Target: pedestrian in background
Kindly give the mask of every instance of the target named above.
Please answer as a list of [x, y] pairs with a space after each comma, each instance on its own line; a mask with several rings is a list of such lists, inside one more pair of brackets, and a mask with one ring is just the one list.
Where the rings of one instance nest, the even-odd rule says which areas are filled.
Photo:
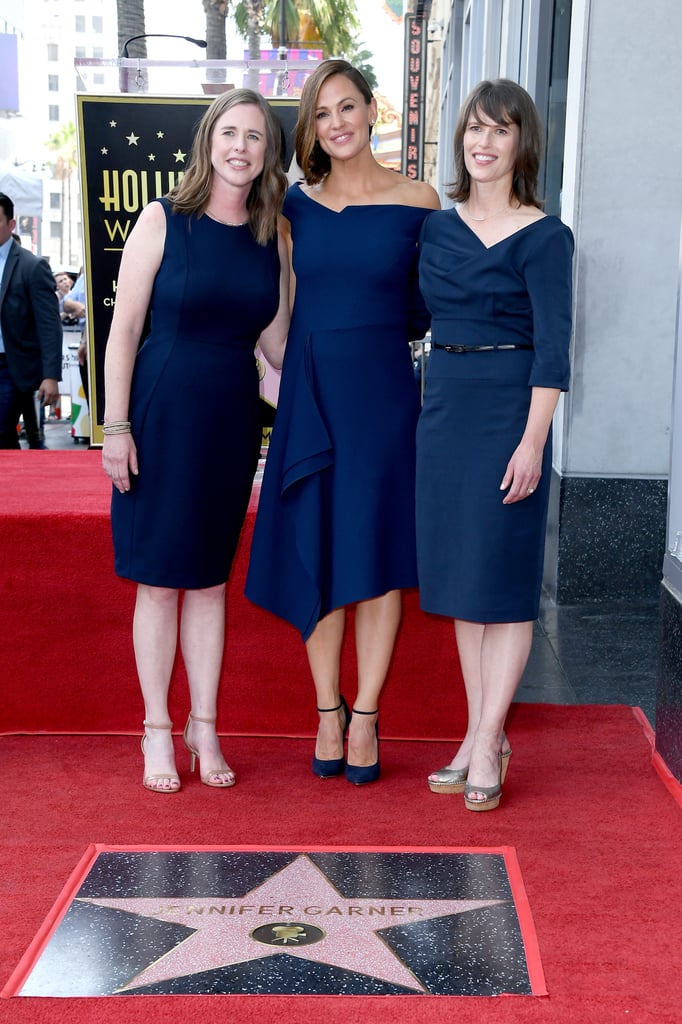
[[62, 329], [53, 275], [47, 261], [24, 249], [14, 236], [16, 225], [13, 200], [4, 193], [0, 193], [0, 449], [20, 449], [17, 426], [24, 403], [32, 400], [35, 391], [42, 407], [58, 401], [62, 366]]

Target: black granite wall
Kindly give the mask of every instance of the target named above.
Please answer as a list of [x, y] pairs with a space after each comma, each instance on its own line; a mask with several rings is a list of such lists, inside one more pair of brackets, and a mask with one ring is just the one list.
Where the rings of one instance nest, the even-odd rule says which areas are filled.
[[656, 707], [656, 749], [677, 780], [682, 782], [682, 596], [664, 584], [660, 588], [659, 619], [659, 650]]
[[667, 481], [617, 478], [560, 477], [553, 473], [551, 490], [545, 564], [545, 589], [557, 604], [574, 604], [613, 601], [657, 601], [662, 576], [667, 516]]

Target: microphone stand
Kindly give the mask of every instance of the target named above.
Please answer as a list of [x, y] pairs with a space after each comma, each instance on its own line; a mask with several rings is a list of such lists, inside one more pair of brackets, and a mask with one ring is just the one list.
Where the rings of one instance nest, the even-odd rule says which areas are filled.
[[124, 43], [121, 50], [120, 58], [129, 58], [128, 49], [129, 44], [139, 39], [156, 38], [170, 38], [183, 39], [201, 48], [206, 49], [207, 45], [206, 41], [183, 35], [179, 35], [162, 33], [144, 33], [128, 38]]

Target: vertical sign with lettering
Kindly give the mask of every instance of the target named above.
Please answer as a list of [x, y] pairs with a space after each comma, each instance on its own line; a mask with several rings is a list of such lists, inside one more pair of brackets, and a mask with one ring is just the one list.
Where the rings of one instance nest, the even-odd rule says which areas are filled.
[[425, 23], [425, 19], [407, 14], [404, 19], [405, 27], [404, 107], [403, 112], [402, 151], [402, 172], [412, 179], [423, 179], [426, 66], [427, 45]]

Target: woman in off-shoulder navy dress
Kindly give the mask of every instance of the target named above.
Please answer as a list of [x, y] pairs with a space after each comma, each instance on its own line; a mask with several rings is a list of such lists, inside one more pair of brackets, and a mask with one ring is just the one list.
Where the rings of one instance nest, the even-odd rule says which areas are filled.
[[[417, 583], [414, 508], [415, 433], [420, 404], [410, 355], [411, 313], [419, 312], [413, 336], [423, 337], [429, 319], [418, 292], [416, 277], [417, 240], [424, 217], [439, 204], [433, 189], [380, 166], [371, 154], [370, 135], [378, 111], [364, 77], [345, 61], [331, 60], [320, 64], [304, 85], [296, 134], [296, 157], [306, 181], [291, 187], [284, 205], [285, 226], [292, 243], [296, 290], [276, 416], [261, 491], [246, 589], [247, 597], [295, 625], [305, 640], [321, 718], [312, 770], [321, 778], [344, 774], [354, 784], [372, 781], [380, 777], [376, 725], [378, 703], [388, 666], [401, 613], [400, 590]], [[351, 717], [340, 691], [339, 665], [346, 606], [354, 604], [359, 686]], [[343, 736], [349, 726], [348, 760], [343, 759]]]
[[420, 255], [420, 284], [432, 317], [432, 345], [417, 438], [417, 513], [420, 598], [425, 611], [453, 617], [469, 712], [467, 733], [452, 763], [429, 776], [429, 788], [438, 793], [464, 793], [468, 809], [489, 811], [498, 805], [511, 751], [504, 729], [507, 712], [526, 664], [539, 608], [551, 466], [551, 421], [560, 392], [568, 388], [572, 303], [572, 233], [558, 218], [543, 215], [535, 195], [542, 132], [537, 112], [527, 92], [511, 81], [482, 82], [464, 103], [455, 134], [456, 180], [449, 193], [458, 206], [432, 215], [423, 227]]

